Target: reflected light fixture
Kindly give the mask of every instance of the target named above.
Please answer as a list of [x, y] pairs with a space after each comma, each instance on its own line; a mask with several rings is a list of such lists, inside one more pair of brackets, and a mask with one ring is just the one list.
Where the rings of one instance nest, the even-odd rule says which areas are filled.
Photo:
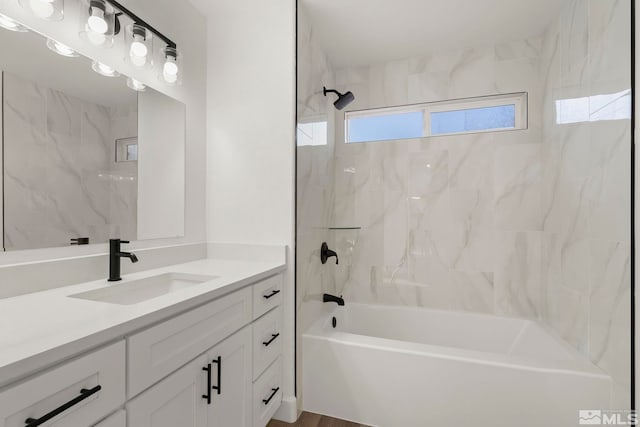
[[52, 51], [60, 55], [67, 57], [79, 57], [78, 53], [66, 45], [65, 45], [54, 40], [49, 38], [46, 42], [47, 47]]
[[63, 19], [64, 11], [64, 0], [18, 0], [22, 7], [33, 13], [36, 17], [47, 20], [53, 20], [55, 21]]
[[136, 91], [142, 92], [146, 90], [146, 85], [139, 81], [131, 77], [127, 77], [127, 86], [132, 89]]
[[98, 61], [93, 61], [92, 65], [92, 69], [99, 74], [100, 74], [106, 77], [116, 77], [120, 76], [120, 73], [119, 73], [113, 68], [105, 64]]
[[29, 30], [11, 18], [5, 15], [0, 13], [0, 27], [10, 31], [19, 32], [26, 32]]

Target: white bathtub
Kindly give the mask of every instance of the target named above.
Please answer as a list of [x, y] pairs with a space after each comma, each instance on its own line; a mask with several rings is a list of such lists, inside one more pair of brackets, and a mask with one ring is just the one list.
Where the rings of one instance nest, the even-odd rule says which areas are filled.
[[[446, 427], [450, 426], [497, 427], [565, 427], [578, 426], [578, 409], [608, 409], [610, 404], [611, 379], [569, 346], [557, 339], [534, 322], [494, 316], [415, 308], [346, 303], [346, 307], [338, 307], [329, 315], [317, 321], [302, 336], [303, 410], [374, 426], [387, 427]], [[333, 315], [337, 321], [336, 329], [331, 326]]]

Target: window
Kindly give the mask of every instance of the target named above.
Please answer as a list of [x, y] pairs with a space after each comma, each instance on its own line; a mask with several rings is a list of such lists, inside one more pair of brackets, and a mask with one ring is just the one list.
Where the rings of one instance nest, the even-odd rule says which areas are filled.
[[128, 138], [124, 138], [116, 139], [116, 163], [127, 162], [136, 162], [138, 159], [138, 144], [137, 137], [130, 137]]
[[352, 143], [428, 137], [433, 136], [521, 129], [527, 128], [527, 94], [523, 93], [500, 95], [420, 104], [397, 107], [364, 110], [345, 113], [346, 131], [346, 143]]
[[129, 161], [137, 161], [138, 159], [138, 154], [137, 150], [138, 146], [137, 144], [128, 144], [127, 147], [127, 151], [126, 160]]

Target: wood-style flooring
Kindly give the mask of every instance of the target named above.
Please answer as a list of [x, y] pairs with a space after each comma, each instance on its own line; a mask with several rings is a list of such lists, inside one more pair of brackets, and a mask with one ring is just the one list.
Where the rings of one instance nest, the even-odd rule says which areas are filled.
[[342, 420], [307, 412], [303, 412], [296, 423], [291, 424], [273, 420], [266, 427], [368, 427], [364, 425]]

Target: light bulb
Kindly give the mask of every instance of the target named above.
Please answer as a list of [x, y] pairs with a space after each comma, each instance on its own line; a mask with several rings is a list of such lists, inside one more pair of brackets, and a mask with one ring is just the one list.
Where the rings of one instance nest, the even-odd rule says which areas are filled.
[[131, 63], [136, 66], [138, 67], [142, 67], [146, 65], [147, 60], [146, 56], [141, 57], [135, 56], [131, 56], [130, 59]]
[[96, 33], [92, 31], [87, 31], [86, 34], [87, 39], [94, 45], [99, 46], [103, 45], [106, 41], [106, 36], [103, 34]]
[[98, 66], [99, 70], [106, 74], [113, 74], [113, 73], [115, 70], [113, 68], [106, 65], [102, 63], [99, 63]]
[[77, 57], [79, 56], [74, 50], [67, 46], [52, 39], [47, 39], [46, 46], [51, 50], [56, 53], [66, 57]]
[[91, 16], [89, 16], [87, 23], [89, 29], [94, 32], [98, 34], [105, 34], [108, 30], [108, 24], [105, 18], [105, 11], [98, 7], [91, 7]]
[[119, 76], [119, 74], [114, 68], [107, 65], [98, 61], [93, 61], [92, 65], [92, 69], [96, 72], [104, 76], [109, 77], [115, 77]]
[[144, 37], [138, 34], [133, 34], [133, 40], [130, 47], [130, 56], [145, 57], [148, 53], [148, 49], [144, 42]]
[[52, 1], [48, 0], [30, 0], [30, 7], [34, 14], [38, 17], [44, 19], [48, 19], [52, 17], [55, 13], [55, 9]]
[[127, 86], [132, 89], [136, 91], [145, 91], [146, 87], [146, 85], [139, 81], [133, 78], [129, 77], [127, 80]]
[[28, 31], [26, 28], [21, 25], [11, 18], [7, 17], [6, 15], [0, 14], [0, 27], [1, 27], [10, 31], [20, 32], [24, 32]]
[[178, 67], [175, 61], [176, 61], [174, 57], [171, 56], [167, 56], [166, 61], [164, 64], [163, 69], [163, 74], [171, 76], [177, 76], [178, 71]]
[[169, 74], [165, 72], [163, 72], [163, 77], [166, 82], [172, 84], [177, 82], [177, 74]]

